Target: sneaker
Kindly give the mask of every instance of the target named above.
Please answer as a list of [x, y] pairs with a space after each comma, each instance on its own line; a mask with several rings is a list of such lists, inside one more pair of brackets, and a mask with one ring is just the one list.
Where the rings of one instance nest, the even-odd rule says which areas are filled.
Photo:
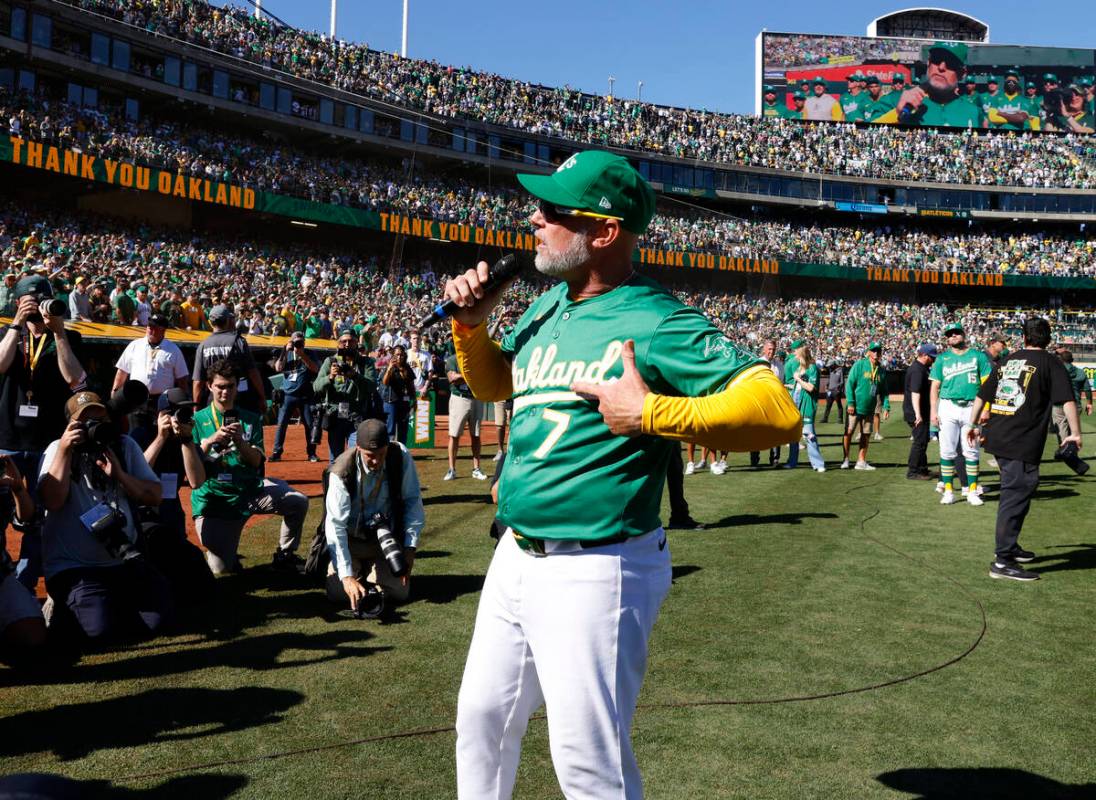
[[953, 491], [944, 491], [942, 497], [939, 504], [946, 505], [950, 505], [958, 502]]
[[965, 486], [964, 485], [961, 489], [961, 493], [963, 498], [967, 497], [969, 493], [969, 487]]
[[671, 518], [665, 527], [666, 530], [705, 530], [705, 524], [697, 521], [690, 516], [678, 519]]
[[319, 459], [317, 455], [313, 454], [308, 456], [308, 461], [311, 463], [318, 463]]
[[985, 490], [983, 485], [980, 482], [977, 486], [976, 490], [976, 494], [980, 497], [983, 495]]
[[702, 460], [696, 463], [696, 470], [698, 471], [706, 469], [708, 465], [706, 460]]
[[818, 473], [824, 473], [826, 472], [826, 468], [824, 467], [817, 467], [813, 469]]
[[884, 438], [881, 434], [877, 433], [873, 435], [873, 441], [879, 442], [884, 440]]
[[840, 464], [840, 469], [845, 470], [849, 469], [850, 467], [850, 463], [848, 459], [846, 459]]
[[504, 451], [499, 450], [501, 451], [496, 452], [495, 457], [494, 455], [493, 460], [494, 462], [498, 462], [502, 460], [504, 453]]
[[1014, 561], [1022, 563], [1028, 563], [1032, 561], [1036, 558], [1036, 553], [1017, 547], [1009, 552], [1009, 558]]
[[985, 504], [980, 495], [977, 491], [968, 493], [966, 499], [968, 504], [972, 506], [981, 506]]
[[685, 466], [684, 475], [693, 475], [695, 472], [695, 465], [692, 461], [688, 461]]
[[1027, 582], [1038, 580], [1041, 577], [1036, 573], [1020, 568], [1014, 560], [1005, 560], [997, 559], [991, 565], [989, 573], [991, 578], [1000, 579], [1009, 579]]
[[865, 471], [873, 471], [877, 469], [869, 463], [865, 461], [857, 461], [853, 469]]
[[945, 490], [945, 483], [942, 481], [938, 481], [934, 490], [938, 493], [943, 493]]
[[448, 481], [453, 480], [457, 477], [456, 469], [449, 469], [446, 473], [443, 478], [444, 481]]
[[713, 475], [721, 475], [725, 474], [726, 470], [726, 466], [721, 462], [716, 462], [712, 463], [710, 470]]
[[279, 571], [294, 572], [298, 571], [303, 567], [304, 561], [294, 553], [280, 549], [275, 551], [272, 558], [272, 564], [273, 568]]
[[489, 477], [478, 468], [474, 468], [471, 473], [471, 477], [477, 480], [487, 480]]
[[267, 461], [271, 463], [281, 461], [281, 453], [272, 453], [267, 460]]
[[721, 458], [718, 462], [724, 473], [726, 471], [728, 466], [725, 458]]

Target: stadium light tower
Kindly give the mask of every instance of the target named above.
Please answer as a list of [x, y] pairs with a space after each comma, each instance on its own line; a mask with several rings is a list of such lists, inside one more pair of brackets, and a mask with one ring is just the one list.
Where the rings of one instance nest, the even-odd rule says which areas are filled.
[[255, 15], [256, 19], [262, 19], [262, 0], [256, 0], [255, 5]]
[[608, 95], [611, 96], [613, 95], [613, 87], [616, 79], [611, 74], [608, 78]]
[[642, 103], [642, 89], [644, 84], [642, 80], [639, 80], [637, 87], [637, 101]]
[[333, 41], [336, 37], [337, 3], [337, 0], [331, 0], [330, 11], [330, 36]]
[[402, 38], [401, 51], [401, 57], [406, 58], [407, 54], [408, 22], [409, 0], [403, 0]]

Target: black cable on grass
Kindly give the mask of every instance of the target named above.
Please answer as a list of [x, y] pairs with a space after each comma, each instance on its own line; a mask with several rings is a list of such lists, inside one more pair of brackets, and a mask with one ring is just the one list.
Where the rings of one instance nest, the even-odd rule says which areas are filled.
[[[770, 698], [712, 699], [666, 703], [639, 703], [636, 711], [651, 711], [726, 706], [772, 705], [823, 700], [873, 691], [912, 681], [948, 668], [970, 655], [981, 643], [987, 631], [987, 619], [984, 606], [976, 596], [954, 578], [935, 573], [950, 583], [975, 604], [981, 617], [980, 629], [975, 639], [962, 653], [932, 667], [910, 674], [855, 688], [820, 693]], [[204, 770], [247, 764], [321, 752], [367, 744], [455, 732], [455, 725], [442, 726], [390, 733], [321, 745], [247, 757], [209, 762], [118, 777], [114, 782], [133, 782]], [[914, 563], [919, 563], [914, 557], [867, 533], [865, 525], [881, 513], [881, 509], [877, 508], [859, 522], [860, 533], [866, 539]], [[851, 487], [845, 494], [879, 485], [882, 481]], [[538, 721], [546, 719], [544, 714], [531, 716], [530, 721]]]

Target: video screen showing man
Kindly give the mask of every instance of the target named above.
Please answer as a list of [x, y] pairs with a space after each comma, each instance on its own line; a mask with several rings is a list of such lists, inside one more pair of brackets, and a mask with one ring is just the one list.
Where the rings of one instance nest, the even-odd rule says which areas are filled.
[[882, 123], [926, 126], [981, 127], [983, 115], [980, 107], [968, 98], [960, 95], [959, 86], [967, 71], [968, 46], [962, 43], [946, 42], [937, 42], [929, 48], [927, 68], [922, 82], [902, 91], [893, 112], [881, 116], [876, 122]]
[[[1032, 130], [1032, 117], [1027, 100], [1022, 94], [1020, 73], [1016, 68], [1005, 72], [1004, 88], [1002, 92], [986, 95], [983, 99], [983, 109], [986, 116], [985, 123], [990, 128], [1004, 130]], [[1034, 119], [1038, 121], [1037, 114]]]
[[848, 76], [847, 80], [848, 88], [839, 100], [844, 120], [851, 122], [865, 120], [865, 104], [866, 94], [863, 90], [867, 78], [858, 72]]
[[844, 118], [839, 101], [827, 92], [827, 82], [825, 78], [817, 75], [812, 82], [811, 95], [805, 100], [805, 119], [819, 121], [840, 121]]

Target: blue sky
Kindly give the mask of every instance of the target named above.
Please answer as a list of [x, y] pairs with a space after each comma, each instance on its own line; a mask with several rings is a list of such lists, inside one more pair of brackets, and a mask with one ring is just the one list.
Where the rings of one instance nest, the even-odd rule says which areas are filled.
[[[862, 35], [872, 18], [913, 4], [884, 5], [858, 0], [824, 3], [793, 0], [784, 3], [693, 0], [636, 0], [632, 2], [563, 0], [521, 4], [495, 1], [410, 0], [409, 56], [468, 66], [534, 82], [607, 92], [609, 75], [616, 78], [614, 94], [634, 98], [642, 81], [642, 99], [672, 105], [745, 113], [753, 111], [754, 39], [760, 30]], [[978, 1], [944, 7], [968, 13], [989, 24], [993, 43], [1096, 48], [1096, 4], [1088, 0], [1064, 0], [1052, 4], [1052, 12], [1034, 3]], [[339, 0], [338, 36], [394, 52], [400, 48], [402, 0]], [[310, 30], [328, 30], [329, 0], [263, 0], [263, 5], [290, 24]]]

